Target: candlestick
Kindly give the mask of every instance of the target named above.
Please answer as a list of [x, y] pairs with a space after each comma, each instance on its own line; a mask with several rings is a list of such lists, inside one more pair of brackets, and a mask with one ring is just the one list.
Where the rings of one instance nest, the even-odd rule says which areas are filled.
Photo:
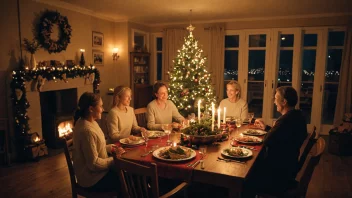
[[218, 129], [220, 129], [220, 111], [221, 111], [219, 107], [218, 109]]
[[212, 131], [214, 131], [214, 127], [215, 117], [215, 111], [214, 113], [215, 110], [214, 103], [212, 103]]
[[224, 125], [226, 121], [225, 122], [226, 118], [226, 107], [224, 107], [223, 120]]
[[199, 124], [201, 120], [200, 117], [201, 119], [200, 114], [201, 114], [200, 109], [201, 100], [198, 100], [198, 120]]

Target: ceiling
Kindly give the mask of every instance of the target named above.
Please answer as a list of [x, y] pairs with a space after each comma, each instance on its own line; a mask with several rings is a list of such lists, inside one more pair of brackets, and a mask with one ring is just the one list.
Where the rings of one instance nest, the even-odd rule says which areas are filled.
[[189, 10], [193, 9], [191, 18], [193, 22], [215, 22], [258, 19], [273, 18], [318, 17], [319, 16], [352, 15], [352, 0], [35, 0], [35, 1], [68, 8], [87, 13], [94, 16], [114, 21], [130, 21], [151, 26], [166, 24], [171, 24], [184, 23], [188, 22], [190, 18], [190, 14]]

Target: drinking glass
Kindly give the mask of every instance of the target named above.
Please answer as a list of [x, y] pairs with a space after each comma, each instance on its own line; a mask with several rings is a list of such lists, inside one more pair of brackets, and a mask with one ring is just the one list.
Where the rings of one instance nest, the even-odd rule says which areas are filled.
[[163, 124], [162, 127], [163, 131], [164, 129], [165, 134], [169, 135], [168, 136], [167, 144], [170, 144], [171, 142], [169, 137], [172, 129], [172, 124]]
[[147, 148], [149, 137], [149, 132], [148, 131], [144, 129], [145, 130], [141, 131], [142, 136], [145, 141], [145, 147]]
[[254, 117], [254, 113], [248, 113], [249, 124], [251, 124], [251, 120], [252, 121]]
[[204, 145], [202, 146], [200, 146], [199, 149], [199, 155], [200, 153], [203, 158], [206, 154], [207, 152], [207, 147]]
[[237, 128], [237, 132], [238, 132], [240, 127], [241, 127], [242, 123], [242, 120], [240, 118], [236, 118], [238, 119], [235, 119], [235, 123]]

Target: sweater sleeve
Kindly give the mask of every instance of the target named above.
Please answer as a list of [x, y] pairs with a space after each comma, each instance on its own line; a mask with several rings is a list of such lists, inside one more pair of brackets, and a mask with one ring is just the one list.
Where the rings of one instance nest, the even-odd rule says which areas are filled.
[[[267, 134], [264, 140], [264, 145], [266, 146], [270, 146], [276, 142], [280, 141], [282, 135], [285, 135], [285, 133], [282, 133], [282, 129], [283, 123], [281, 119], [279, 119], [275, 122], [277, 123], [271, 128], [270, 129]], [[268, 129], [268, 126], [266, 126], [266, 129]]]
[[241, 119], [242, 121], [247, 119], [248, 117], [248, 106], [247, 102], [244, 101], [244, 104], [241, 108], [241, 112], [242, 110], [241, 115]]
[[87, 132], [81, 137], [82, 139], [81, 144], [83, 152], [84, 158], [86, 159], [87, 167], [92, 171], [99, 171], [108, 170], [111, 165], [112, 167], [113, 162], [113, 158], [111, 157], [105, 159], [101, 158], [98, 157], [98, 153], [96, 145], [98, 143], [97, 138], [93, 136], [93, 132], [89, 131], [85, 131]]
[[[133, 121], [132, 126], [132, 130], [135, 134], [140, 132], [140, 128], [142, 128], [138, 126], [138, 121], [137, 123], [136, 117], [134, 113], [132, 113], [132, 116], [131, 114]], [[132, 112], [134, 112], [133, 110]]]
[[107, 117], [107, 123], [108, 133], [109, 139], [113, 142], [114, 142], [118, 141], [121, 137], [121, 132], [119, 130], [119, 126], [118, 128], [119, 122], [118, 117], [114, 111], [110, 111]]
[[183, 119], [184, 121], [184, 118], [179, 112], [176, 106], [175, 105], [172, 101], [169, 101], [170, 106], [171, 104], [172, 110], [172, 115], [173, 119], [178, 120], [176, 121], [181, 122]]
[[162, 128], [162, 124], [155, 124], [155, 110], [151, 104], [150, 103], [147, 107], [147, 122], [148, 120], [147, 125], [148, 129], [153, 130], [161, 130]]

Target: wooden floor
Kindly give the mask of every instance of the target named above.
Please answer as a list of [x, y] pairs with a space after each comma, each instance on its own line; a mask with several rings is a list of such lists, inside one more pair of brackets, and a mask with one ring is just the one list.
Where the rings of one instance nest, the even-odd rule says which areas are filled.
[[[13, 165], [10, 167], [0, 167], [0, 197], [71, 197], [71, 190], [69, 176], [64, 154], [62, 153], [55, 156], [45, 158], [37, 162]], [[321, 159], [319, 164], [316, 168], [311, 181], [307, 195], [308, 198], [339, 198], [352, 197], [352, 156], [344, 157], [332, 155], [325, 151]], [[327, 140], [328, 136], [323, 138]]]

